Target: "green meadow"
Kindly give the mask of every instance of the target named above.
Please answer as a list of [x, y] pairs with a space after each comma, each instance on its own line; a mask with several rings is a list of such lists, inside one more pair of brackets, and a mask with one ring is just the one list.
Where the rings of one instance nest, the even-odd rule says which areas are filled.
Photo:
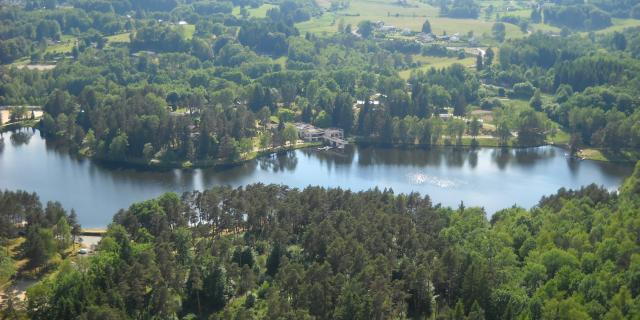
[[421, 70], [426, 71], [432, 68], [441, 69], [449, 66], [453, 64], [458, 63], [470, 68], [475, 67], [476, 56], [471, 55], [467, 55], [467, 57], [463, 59], [460, 59], [456, 57], [436, 57], [430, 56], [414, 55], [413, 59], [417, 62], [421, 62], [422, 66], [415, 68], [404, 70], [399, 72], [399, 76], [406, 80], [410, 78], [411, 72]]
[[[302, 33], [309, 32], [319, 34], [337, 32], [341, 20], [344, 25], [356, 26], [360, 22], [365, 20], [376, 21], [382, 21], [387, 25], [391, 25], [401, 28], [405, 28], [415, 31], [420, 31], [425, 20], [429, 20], [434, 34], [465, 34], [472, 32], [477, 36], [489, 39], [494, 21], [486, 21], [482, 19], [456, 19], [444, 17], [439, 17], [439, 8], [417, 1], [409, 0], [406, 5], [402, 5], [388, 1], [374, 0], [352, 0], [349, 8], [333, 12], [326, 12], [321, 16], [296, 25]], [[506, 24], [507, 30], [507, 37], [520, 37], [524, 35], [516, 25]]]
[[122, 33], [106, 37], [108, 41], [108, 43], [129, 43], [130, 41], [130, 33], [128, 32], [124, 32], [126, 33]]
[[76, 43], [77, 39], [76, 37], [68, 35], [63, 35], [61, 38], [60, 43], [58, 43], [52, 44], [47, 46], [45, 53], [70, 53], [73, 49]]
[[[267, 13], [268, 10], [277, 7], [277, 5], [266, 3], [256, 8], [247, 8], [247, 10], [249, 17], [253, 17], [260, 18], [266, 17]], [[240, 13], [241, 10], [240, 7], [234, 7], [232, 13], [234, 16], [239, 17], [241, 16]]]

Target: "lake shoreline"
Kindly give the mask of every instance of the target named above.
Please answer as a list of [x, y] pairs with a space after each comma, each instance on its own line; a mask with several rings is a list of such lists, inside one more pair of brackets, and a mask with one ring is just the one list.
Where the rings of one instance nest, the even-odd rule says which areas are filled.
[[[140, 159], [115, 160], [97, 157], [78, 150], [67, 150], [74, 155], [89, 159], [103, 165], [130, 167], [142, 170], [157, 171], [164, 171], [178, 169], [186, 170], [199, 169], [223, 169], [232, 168], [262, 157], [274, 154], [276, 155], [295, 150], [323, 146], [323, 142], [305, 142], [294, 146], [278, 147], [267, 150], [255, 151], [240, 159], [232, 161], [208, 160], [203, 160], [191, 162], [190, 160], [165, 162], [159, 161], [154, 162]], [[472, 138], [464, 137], [461, 144], [448, 144], [444, 143], [428, 144], [387, 143], [357, 136], [348, 140], [354, 145], [366, 147], [370, 146], [406, 150], [427, 150], [434, 147], [441, 147], [457, 149], [467, 149], [471, 150], [483, 148], [498, 148], [508, 150], [514, 150], [550, 146], [558, 147], [568, 151], [570, 147], [564, 143], [547, 142], [543, 144], [529, 145], [517, 145], [511, 144], [507, 146], [501, 144], [495, 139], [478, 138], [475, 146]], [[575, 157], [584, 160], [603, 162], [634, 163], [640, 160], [640, 150], [631, 150], [626, 152], [616, 152], [605, 149], [586, 148], [577, 152]], [[20, 122], [6, 124], [0, 128], [0, 132], [9, 132], [23, 128], [33, 128], [38, 129], [39, 120], [27, 120]]]
[[[560, 188], [578, 188], [593, 183], [612, 189], [617, 188], [622, 177], [629, 175], [629, 166], [622, 164], [608, 164], [591, 161], [579, 161], [567, 157], [568, 150], [552, 146], [533, 148], [482, 148], [421, 146], [384, 148], [352, 143], [343, 150], [336, 149], [325, 152], [312, 147], [302, 150], [284, 150], [250, 161], [224, 169], [158, 170], [142, 170], [128, 166], [103, 165], [91, 158], [74, 156], [78, 150], [71, 150], [46, 139], [37, 130], [25, 128], [18, 132], [28, 133], [31, 138], [14, 139], [7, 133], [3, 150], [0, 154], [0, 188], [37, 192], [44, 201], [59, 201], [64, 207], [77, 209], [80, 224], [86, 228], [107, 226], [113, 214], [133, 203], [157, 197], [166, 192], [181, 194], [195, 190], [206, 190], [215, 186], [228, 186], [233, 188], [257, 183], [268, 184], [285, 184], [293, 188], [305, 188], [309, 186], [333, 187], [361, 191], [373, 188], [389, 188], [400, 193], [420, 192], [428, 195], [436, 202], [446, 206], [457, 206], [461, 200], [468, 206], [483, 205], [489, 214], [513, 205], [534, 206], [542, 195]], [[488, 194], [493, 190], [499, 190], [494, 198]], [[63, 180], [65, 187], [60, 189]]]
[[640, 150], [628, 149], [623, 149], [618, 151], [614, 151], [609, 149], [585, 148], [578, 151], [575, 155], [582, 159], [603, 162], [634, 163], [640, 161]]
[[291, 151], [321, 146], [323, 144], [317, 143], [304, 143], [293, 146], [281, 147], [253, 152], [239, 160], [229, 161], [207, 160], [197, 161], [191, 162], [190, 160], [165, 162], [160, 161], [156, 162], [139, 159], [129, 159], [119, 161], [97, 157], [79, 152], [71, 152], [79, 156], [92, 160], [98, 163], [113, 166], [122, 166], [131, 167], [143, 170], [158, 171], [164, 171], [178, 169], [186, 170], [201, 169], [223, 169], [235, 167], [258, 158], [274, 154], [282, 154]]

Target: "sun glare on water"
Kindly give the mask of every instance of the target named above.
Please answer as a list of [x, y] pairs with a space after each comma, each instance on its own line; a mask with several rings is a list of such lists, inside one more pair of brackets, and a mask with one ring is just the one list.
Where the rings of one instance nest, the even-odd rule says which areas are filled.
[[409, 181], [413, 184], [422, 185], [427, 184], [436, 186], [442, 188], [453, 188], [463, 184], [463, 182], [450, 179], [433, 176], [418, 172], [408, 174]]

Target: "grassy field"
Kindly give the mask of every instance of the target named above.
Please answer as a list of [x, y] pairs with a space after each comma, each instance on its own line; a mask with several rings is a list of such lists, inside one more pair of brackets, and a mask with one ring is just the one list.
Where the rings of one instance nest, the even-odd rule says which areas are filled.
[[539, 24], [531, 24], [529, 25], [529, 29], [534, 32], [538, 31], [554, 33], [555, 34], [560, 34], [561, 30], [562, 29], [551, 25], [538, 23]]
[[427, 56], [415, 55], [413, 60], [423, 63], [421, 67], [410, 69], [404, 70], [399, 72], [400, 77], [404, 79], [409, 79], [411, 72], [421, 70], [425, 71], [433, 67], [437, 69], [447, 67], [455, 63], [459, 63], [467, 67], [474, 67], [476, 59], [475, 56], [469, 55], [464, 59], [459, 59], [456, 57], [437, 57]]
[[180, 33], [186, 40], [190, 40], [192, 39], [195, 32], [195, 25], [191, 24], [186, 24], [188, 25], [181, 25], [177, 26], [178, 29]]
[[[247, 8], [248, 13], [250, 17], [252, 17], [261, 18], [266, 17], [267, 12], [269, 9], [277, 7], [276, 5], [266, 3], [257, 8]], [[240, 7], [234, 7], [232, 13], [235, 17], [240, 17]]]
[[[465, 34], [471, 31], [477, 36], [484, 38], [490, 38], [493, 21], [485, 21], [481, 19], [454, 19], [439, 16], [439, 9], [427, 4], [412, 0], [408, 0], [407, 5], [403, 6], [390, 1], [374, 0], [352, 0], [349, 8], [335, 12], [328, 12], [317, 18], [296, 25], [302, 33], [309, 32], [319, 34], [324, 32], [329, 33], [337, 32], [337, 27], [340, 20], [344, 20], [344, 25], [356, 26], [361, 21], [367, 20], [374, 21], [383, 21], [388, 25], [392, 25], [401, 28], [405, 28], [419, 32], [426, 18], [430, 21], [433, 33], [438, 34], [452, 34], [456, 33]], [[524, 35], [517, 26], [507, 24], [507, 37], [520, 37]]]
[[31, 59], [28, 57], [24, 57], [14, 61], [13, 63], [9, 64], [9, 66], [22, 67], [23, 67], [27, 65], [31, 62]]
[[612, 21], [613, 25], [607, 28], [596, 31], [597, 34], [601, 34], [610, 33], [617, 31], [621, 31], [627, 28], [640, 26], [640, 20], [634, 19], [626, 19], [612, 18]]
[[274, 60], [274, 63], [281, 64], [279, 65], [283, 68], [281, 69], [286, 69], [286, 67], [287, 59], [288, 59], [285, 55]]
[[76, 37], [67, 35], [63, 35], [61, 39], [60, 43], [58, 43], [47, 46], [45, 53], [70, 53], [75, 45], [77, 41]]
[[[634, 19], [628, 19], [612, 18], [613, 25], [609, 27], [599, 30], [595, 31], [596, 34], [604, 34], [611, 33], [617, 31], [622, 31], [627, 28], [636, 27], [640, 27], [640, 20]], [[554, 26], [546, 24], [530, 24], [529, 27], [531, 31], [536, 31], [551, 32], [557, 34], [561, 33], [561, 28]], [[585, 31], [580, 33], [582, 36], [587, 36], [589, 32]]]
[[615, 151], [603, 149], [583, 149], [578, 152], [577, 156], [585, 159], [598, 161], [611, 162], [635, 162], [640, 160], [640, 150], [625, 150]]
[[130, 41], [130, 33], [128, 32], [124, 33], [123, 33], [110, 36], [106, 37], [108, 41], [108, 43], [129, 43]]

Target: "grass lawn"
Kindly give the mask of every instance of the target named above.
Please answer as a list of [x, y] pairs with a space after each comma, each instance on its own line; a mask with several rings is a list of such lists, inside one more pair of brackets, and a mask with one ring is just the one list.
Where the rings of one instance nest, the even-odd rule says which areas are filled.
[[534, 32], [538, 31], [554, 33], [554, 34], [558, 34], [561, 32], [561, 28], [556, 27], [551, 25], [538, 23], [539, 24], [530, 24], [528, 28]]
[[476, 57], [471, 55], [467, 55], [466, 59], [459, 59], [456, 57], [435, 57], [429, 56], [415, 55], [413, 60], [418, 61], [424, 63], [421, 67], [410, 69], [404, 70], [399, 72], [399, 76], [404, 79], [409, 79], [412, 71], [416, 71], [421, 70], [426, 71], [433, 67], [434, 68], [438, 69], [447, 67], [455, 63], [459, 63], [467, 67], [475, 67]]
[[578, 156], [588, 160], [592, 160], [610, 162], [635, 162], [640, 160], [640, 150], [627, 149], [616, 151], [609, 150], [605, 149], [595, 149], [587, 148], [579, 151]]
[[531, 15], [532, 10], [530, 9], [516, 9], [518, 10], [513, 10], [506, 12], [501, 12], [501, 15], [504, 16], [513, 16], [523, 18], [529, 18]]
[[9, 66], [14, 66], [18, 67], [28, 65], [31, 61], [32, 60], [28, 57], [24, 57], [14, 61], [13, 63], [9, 64]]
[[[636, 19], [628, 19], [612, 18], [613, 25], [609, 27], [599, 30], [595, 31], [596, 34], [604, 34], [611, 33], [617, 31], [622, 31], [627, 28], [636, 27], [640, 27], [640, 20]], [[536, 31], [550, 32], [558, 34], [561, 32], [561, 28], [554, 26], [546, 24], [530, 24], [530, 29], [535, 32]], [[580, 35], [587, 36], [589, 32], [580, 32]]]
[[186, 24], [188, 25], [181, 25], [177, 26], [180, 33], [186, 40], [190, 40], [192, 39], [195, 32], [195, 25], [191, 24]]
[[[376, 21], [383, 21], [388, 25], [393, 25], [399, 28], [407, 28], [414, 31], [420, 31], [426, 18], [430, 21], [433, 33], [438, 34], [452, 34], [456, 33], [465, 34], [471, 31], [477, 36], [481, 36], [486, 39], [490, 38], [493, 21], [485, 21], [481, 19], [456, 19], [439, 16], [439, 9], [424, 3], [412, 0], [408, 0], [407, 5], [403, 6], [393, 2], [378, 0], [352, 0], [349, 8], [335, 12], [327, 12], [321, 16], [296, 25], [302, 33], [310, 32], [320, 34], [324, 32], [331, 33], [336, 32], [340, 20], [344, 20], [344, 25], [350, 24], [355, 27], [360, 22], [365, 20]], [[517, 26], [506, 24], [507, 30], [507, 37], [520, 37], [524, 35]]]
[[68, 35], [63, 35], [61, 39], [60, 43], [53, 44], [47, 46], [45, 53], [70, 53], [75, 45], [77, 41], [76, 37]]
[[547, 136], [547, 142], [551, 144], [558, 145], [568, 145], [570, 140], [570, 134], [566, 132], [560, 128], [557, 128], [556, 132], [552, 135]]
[[612, 21], [613, 25], [604, 29], [602, 29], [595, 32], [598, 34], [602, 34], [611, 33], [617, 31], [622, 31], [627, 28], [640, 26], [640, 20], [636, 19], [628, 19], [612, 18]]
[[274, 63], [280, 64], [282, 68], [282, 69], [286, 69], [286, 65], [287, 61], [288, 58], [286, 56], [282, 56], [274, 60]]
[[[266, 17], [268, 9], [279, 7], [277, 5], [265, 3], [257, 8], [253, 8], [249, 7], [247, 9], [248, 12], [250, 17], [262, 18]], [[232, 13], [235, 17], [240, 17], [240, 7], [234, 7]]]
[[110, 36], [106, 37], [108, 41], [108, 43], [129, 43], [130, 41], [130, 33], [128, 32], [124, 33], [123, 33]]

